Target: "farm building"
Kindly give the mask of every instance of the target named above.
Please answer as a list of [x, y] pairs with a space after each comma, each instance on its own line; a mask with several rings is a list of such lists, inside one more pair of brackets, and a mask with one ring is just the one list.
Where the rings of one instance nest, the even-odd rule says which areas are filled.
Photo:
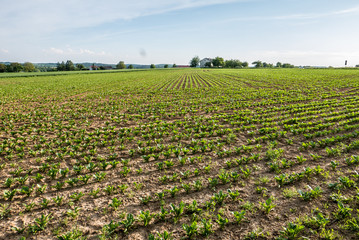
[[205, 58], [201, 60], [200, 63], [200, 67], [202, 68], [206, 67], [206, 63], [210, 62], [211, 63], [213, 59], [209, 58]]

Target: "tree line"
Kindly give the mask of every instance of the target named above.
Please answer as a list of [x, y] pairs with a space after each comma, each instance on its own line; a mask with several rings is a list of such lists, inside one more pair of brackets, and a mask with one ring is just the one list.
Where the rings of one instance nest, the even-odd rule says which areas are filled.
[[[72, 71], [91, 70], [102, 70], [113, 69], [112, 66], [96, 66], [95, 63], [93, 64], [88, 68], [84, 66], [85, 65], [79, 63], [75, 65], [71, 60], [67, 60], [66, 62], [62, 61], [61, 64], [59, 61], [57, 64], [56, 70], [59, 71]], [[120, 61], [116, 66], [115, 68], [118, 69], [126, 69], [126, 65], [125, 65], [124, 61]], [[128, 69], [132, 69], [134, 68], [132, 64], [127, 67]]]
[[[215, 68], [247, 68], [249, 65], [249, 63], [245, 61], [243, 62], [237, 59], [224, 60], [222, 57], [217, 56], [216, 58], [212, 59], [206, 61], [203, 67], [210, 68], [214, 67]], [[273, 67], [280, 68], [294, 68], [295, 66], [291, 64], [287, 63], [283, 63], [279, 62], [275, 65], [271, 63], [269, 63], [263, 62], [258, 60], [258, 61], [253, 62], [252, 65], [256, 68], [275, 68]], [[196, 56], [191, 59], [190, 64], [191, 67], [197, 67], [199, 66], [201, 61], [199, 57], [197, 56]]]
[[[125, 65], [124, 61], [120, 61], [116, 66], [117, 69], [126, 69], [126, 65]], [[134, 69], [134, 66], [131, 64], [127, 66], [127, 69]], [[154, 64], [150, 64], [150, 69], [155, 69], [156, 67], [156, 65]], [[164, 64], [163, 67], [164, 68], [169, 68], [169, 65], [168, 64]], [[176, 68], [177, 66], [178, 65], [174, 64], [173, 63], [172, 68]]]
[[0, 63], [0, 73], [9, 72], [22, 72], [20, 71], [28, 72], [32, 72], [36, 71], [36, 70], [35, 66], [31, 63], [30, 62], [26, 62], [23, 64], [21, 64], [17, 62], [13, 62], [8, 64]]
[[[204, 67], [211, 68], [247, 68], [249, 65], [249, 63], [245, 61], [243, 62], [237, 59], [224, 60], [222, 57], [217, 57], [205, 63]], [[43, 71], [40, 66], [40, 69], [36, 68], [31, 62], [26, 62], [22, 64], [17, 62], [13, 62], [8, 64], [0, 63], [0, 73], [7, 72], [28, 72]], [[75, 64], [70, 60], [65, 61], [67, 62], [62, 61], [57, 63], [55, 68], [53, 67], [44, 69], [46, 71], [73, 71], [90, 70], [82, 64]], [[278, 61], [276, 65], [260, 61], [256, 61], [252, 63], [255, 68], [294, 68], [294, 65], [287, 63], [283, 63], [283, 64]], [[134, 66], [131, 64], [126, 66], [125, 61], [121, 61], [114, 67], [117, 69], [134, 69]], [[191, 67], [195, 67], [199, 66], [201, 59], [197, 56], [191, 59], [190, 64]], [[94, 64], [89, 68], [92, 70], [101, 70], [112, 69], [112, 67], [98, 66]], [[152, 64], [151, 63], [150, 68], [156, 68], [156, 65]], [[169, 68], [168, 63], [163, 66], [165, 68]], [[178, 66], [174, 63], [172, 66], [174, 68]]]
[[[241, 62], [240, 60], [236, 59], [225, 60], [221, 57], [217, 56], [216, 58], [212, 59], [206, 61], [203, 67], [210, 68], [214, 67], [217, 68], [221, 67], [222, 68], [245, 68], [249, 66], [248, 62]], [[201, 61], [199, 57], [197, 56], [195, 56], [195, 57], [191, 59], [190, 64], [191, 67], [195, 67], [199, 66]]]
[[72, 71], [85, 69], [84, 65], [82, 64], [76, 64], [76, 67], [74, 64], [71, 60], [67, 60], [66, 63], [63, 61], [60, 63], [58, 61], [57, 66], [57, 68], [56, 66], [57, 71]]
[[285, 63], [277, 62], [276, 65], [273, 64], [260, 61], [256, 61], [252, 63], [256, 68], [275, 68], [273, 67], [280, 68], [294, 68], [295, 66], [291, 64], [287, 63]]

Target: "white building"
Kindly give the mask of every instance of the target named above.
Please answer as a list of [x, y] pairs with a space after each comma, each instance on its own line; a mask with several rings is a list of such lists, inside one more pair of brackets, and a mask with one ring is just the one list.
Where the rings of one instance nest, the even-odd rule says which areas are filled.
[[209, 58], [205, 58], [201, 60], [200, 61], [200, 67], [202, 68], [206, 67], [206, 63], [210, 62], [211, 63], [213, 59]]

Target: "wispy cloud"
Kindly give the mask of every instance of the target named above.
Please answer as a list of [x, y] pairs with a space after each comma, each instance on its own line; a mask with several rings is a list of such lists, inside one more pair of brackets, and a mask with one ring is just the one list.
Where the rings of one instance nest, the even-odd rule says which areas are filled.
[[159, 14], [179, 10], [236, 2], [251, 1], [249, 0], [154, 0], [150, 1], [146, 0], [129, 1], [121, 0], [109, 0], [102, 2], [94, 0], [80, 0], [66, 1], [44, 0], [34, 0], [30, 1], [24, 0], [13, 0], [6, 3], [6, 6], [0, 8], [0, 28], [1, 36], [5, 37], [11, 33], [24, 34], [31, 34], [45, 32], [52, 32], [60, 30], [96, 26], [118, 20], [129, 20], [145, 16]]
[[104, 51], [97, 52], [87, 49], [73, 49], [69, 47], [68, 47], [64, 49], [51, 47], [52, 48], [47, 49], [43, 49], [44, 54], [53, 55], [64, 57], [71, 57], [90, 56], [111, 56], [111, 54], [107, 53]]
[[[0, 55], [3, 60], [40, 62], [45, 61], [59, 61], [70, 59], [75, 62], [84, 61], [100, 61], [111, 63], [119, 61], [148, 63], [166, 62], [187, 63], [190, 55], [197, 54], [204, 56], [222, 56], [229, 58], [251, 59], [255, 60], [264, 57], [281, 60], [280, 55], [290, 63], [296, 64], [314, 59], [325, 64], [331, 64], [328, 59], [333, 59], [334, 64], [350, 54], [359, 65], [359, 58], [351, 50], [355, 49], [359, 38], [359, 34], [351, 28], [350, 21], [354, 24], [359, 20], [359, 4], [353, 0], [340, 2], [332, 0], [327, 1], [295, 0], [175, 0], [139, 0], [135, 1], [121, 0], [108, 0], [104, 1], [86, 0], [59, 1], [51, 0], [10, 0], [0, 8]], [[258, 53], [252, 51], [267, 49], [272, 50], [307, 50], [303, 52], [297, 51]], [[146, 49], [146, 54], [141, 53], [140, 48]], [[328, 53], [319, 51], [333, 51]], [[248, 55], [243, 55], [247, 51]]]
[[355, 7], [350, 8], [334, 12], [332, 13], [338, 15], [346, 14], [355, 13], [359, 13], [359, 6], [355, 6]]
[[322, 13], [304, 14], [296, 14], [292, 15], [282, 16], [273, 17], [273, 19], [283, 20], [294, 19], [316, 19], [321, 18], [334, 16], [339, 15], [347, 15], [355, 13], [359, 13], [359, 6], [355, 6], [355, 7], [332, 12]]
[[226, 19], [220, 22], [222, 22], [222, 23], [226, 22], [247, 21], [271, 21], [276, 20], [280, 21], [291, 20], [306, 20], [317, 19], [334, 16], [343, 15], [355, 14], [359, 13], [359, 5], [354, 7], [337, 11], [335, 11], [324, 13], [303, 13], [286, 15], [268, 16], [261, 16], [245, 17]]

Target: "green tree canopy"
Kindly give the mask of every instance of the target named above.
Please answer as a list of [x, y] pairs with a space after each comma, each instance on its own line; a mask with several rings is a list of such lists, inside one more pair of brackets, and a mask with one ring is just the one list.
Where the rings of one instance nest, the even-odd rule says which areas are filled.
[[11, 64], [7, 65], [7, 72], [21, 72], [19, 71], [23, 70], [23, 66], [20, 63], [16, 62], [12, 62], [14, 63], [9, 63]]
[[57, 66], [57, 71], [65, 71], [66, 69], [64, 61], [63, 60], [60, 64], [58, 61]]
[[125, 61], [120, 61], [116, 66], [117, 69], [125, 69], [126, 67], [126, 66], [124, 62]]
[[283, 63], [282, 66], [284, 68], [294, 68], [295, 66], [291, 64], [287, 63]]
[[200, 62], [200, 58], [197, 56], [196, 56], [192, 58], [190, 62], [190, 66], [193, 67], [197, 67], [198, 66]]
[[175, 68], [178, 66], [174, 63], [172, 67]]
[[25, 62], [23, 66], [24, 71], [27, 72], [34, 72], [35, 70], [35, 66], [30, 62]]
[[6, 71], [6, 65], [1, 63], [0, 64], [0, 72], [2, 73]]
[[216, 58], [212, 60], [212, 63], [214, 67], [223, 67], [224, 65], [224, 59], [221, 57], [217, 56]]
[[168, 64], [166, 64], [165, 63], [164, 68], [168, 68]]
[[75, 69], [75, 67], [72, 61], [71, 60], [67, 60], [65, 64], [65, 70], [68, 71], [74, 71]]
[[263, 62], [263, 67], [266, 68], [273, 68], [273, 64], [269, 63]]
[[133, 69], [134, 68], [132, 64], [131, 63], [128, 67], [128, 69]]
[[229, 60], [226, 60], [224, 64], [224, 67], [229, 68], [240, 68], [242, 67], [242, 63], [239, 60], [233, 59]]
[[263, 67], [263, 63], [262, 62], [258, 60], [258, 61], [253, 62], [252, 64], [255, 65], [256, 68], [260, 68]]
[[85, 69], [85, 66], [82, 64], [76, 64], [76, 68], [79, 70]]
[[157, 67], [153, 64], [151, 64], [150, 67], [151, 69], [155, 69]]

